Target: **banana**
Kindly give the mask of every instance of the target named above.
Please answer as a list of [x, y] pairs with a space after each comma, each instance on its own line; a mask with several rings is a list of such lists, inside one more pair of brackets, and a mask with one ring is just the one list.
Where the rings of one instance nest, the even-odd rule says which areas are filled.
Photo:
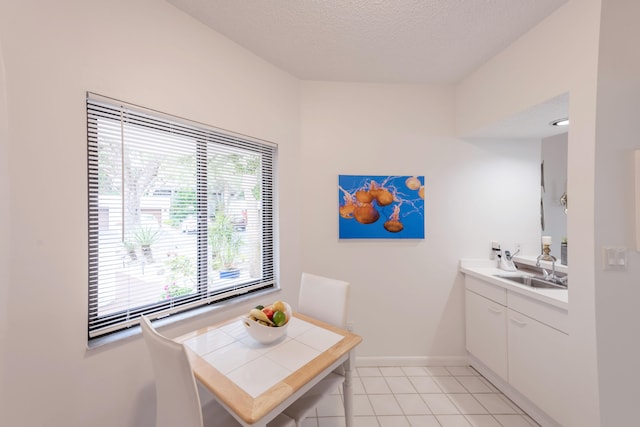
[[267, 316], [267, 315], [260, 310], [253, 308], [249, 313], [249, 315], [254, 317], [259, 320], [266, 322], [270, 325], [274, 325], [274, 324]]

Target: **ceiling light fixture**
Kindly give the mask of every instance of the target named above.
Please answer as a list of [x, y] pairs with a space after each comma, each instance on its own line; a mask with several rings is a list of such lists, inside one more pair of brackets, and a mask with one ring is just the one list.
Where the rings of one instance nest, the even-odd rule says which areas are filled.
[[569, 119], [567, 118], [563, 118], [561, 119], [555, 120], [550, 123], [550, 125], [555, 126], [565, 126], [569, 125]]

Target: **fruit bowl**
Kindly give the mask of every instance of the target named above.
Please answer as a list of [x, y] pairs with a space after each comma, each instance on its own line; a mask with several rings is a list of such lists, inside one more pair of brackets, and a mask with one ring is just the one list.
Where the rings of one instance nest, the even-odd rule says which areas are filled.
[[278, 327], [265, 326], [247, 317], [243, 319], [244, 326], [250, 336], [257, 341], [263, 344], [270, 344], [286, 336], [288, 327], [288, 323], [282, 326]]
[[269, 344], [279, 340], [287, 335], [288, 323], [292, 314], [291, 308], [288, 303], [284, 303], [286, 309], [285, 313], [287, 317], [287, 322], [281, 326], [268, 326], [259, 322], [250, 316], [245, 317], [242, 321], [249, 335], [258, 342], [265, 344]]

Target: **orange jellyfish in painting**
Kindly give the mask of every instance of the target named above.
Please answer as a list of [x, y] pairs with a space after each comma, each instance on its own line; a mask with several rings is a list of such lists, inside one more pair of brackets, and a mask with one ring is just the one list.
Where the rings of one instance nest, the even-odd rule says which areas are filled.
[[394, 195], [390, 191], [383, 187], [379, 187], [376, 182], [372, 180], [370, 184], [370, 188], [369, 192], [376, 200], [379, 206], [386, 206], [390, 204], [394, 201]]
[[342, 189], [343, 193], [343, 198], [345, 202], [343, 205], [340, 205], [339, 210], [340, 215], [342, 218], [349, 219], [353, 218], [354, 211], [356, 206], [352, 195], [348, 192]]
[[355, 219], [360, 223], [365, 224], [371, 224], [375, 222], [379, 219], [380, 215], [379, 213], [371, 203], [358, 203], [355, 209], [353, 214]]
[[[354, 219], [361, 224], [372, 224], [378, 221], [383, 214], [379, 209], [387, 206], [394, 211], [383, 225], [388, 232], [396, 233], [403, 230], [404, 226], [400, 220], [400, 207], [402, 201], [398, 196], [397, 189], [393, 186], [389, 186], [388, 181], [393, 177], [388, 177], [380, 182], [370, 180], [357, 189], [347, 190], [339, 186], [339, 189], [342, 193], [343, 202], [339, 205], [339, 213], [341, 218], [346, 219]], [[421, 188], [420, 180], [416, 176], [406, 178], [405, 183], [408, 188], [415, 191]], [[390, 206], [395, 202], [399, 202], [400, 205], [394, 206]]]
[[424, 199], [424, 190], [425, 192], [424, 186], [421, 186], [419, 189], [419, 190], [418, 194], [420, 198]]
[[416, 177], [414, 176], [406, 179], [405, 183], [406, 187], [410, 189], [411, 190], [418, 190], [421, 186], [420, 180]]
[[342, 191], [344, 203], [340, 205], [339, 210], [340, 216], [346, 219], [350, 219], [354, 218], [358, 222], [362, 224], [370, 224], [374, 223], [380, 218], [380, 214], [373, 204], [374, 200], [381, 206], [393, 203], [394, 197], [388, 190], [381, 188], [372, 180], [368, 189], [364, 187], [358, 190], [353, 194], [341, 188], [339, 189]]
[[394, 208], [393, 213], [390, 215], [388, 220], [384, 223], [384, 227], [388, 232], [396, 233], [402, 231], [404, 227], [402, 223], [401, 223], [399, 219], [400, 209], [400, 205], [396, 205]]
[[355, 196], [358, 202], [363, 203], [371, 203], [374, 197], [371, 193], [372, 192], [362, 189], [357, 191], [356, 190]]

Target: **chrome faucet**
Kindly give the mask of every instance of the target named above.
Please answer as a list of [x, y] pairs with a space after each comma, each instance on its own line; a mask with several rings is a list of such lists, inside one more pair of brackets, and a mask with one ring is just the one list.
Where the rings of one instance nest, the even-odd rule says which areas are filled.
[[544, 248], [543, 253], [538, 256], [536, 263], [536, 267], [540, 267], [540, 260], [550, 261], [552, 264], [552, 271], [550, 275], [546, 269], [542, 268], [543, 276], [545, 280], [554, 281], [558, 281], [562, 282], [566, 281], [566, 278], [560, 278], [556, 276], [555, 271], [555, 263], [558, 259], [550, 254], [550, 250], [548, 245], [545, 245]]

